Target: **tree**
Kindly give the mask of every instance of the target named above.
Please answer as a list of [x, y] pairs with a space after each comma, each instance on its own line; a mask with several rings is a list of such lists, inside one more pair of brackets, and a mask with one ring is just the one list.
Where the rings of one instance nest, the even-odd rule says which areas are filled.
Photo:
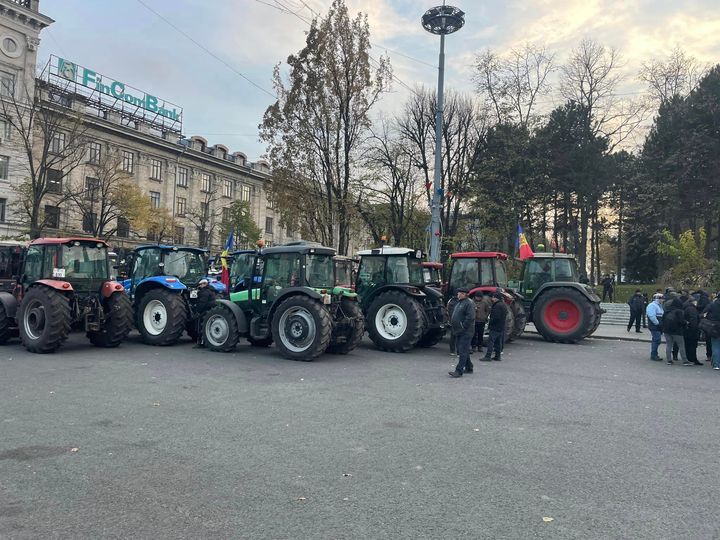
[[389, 62], [381, 56], [374, 71], [370, 65], [369, 26], [365, 15], [359, 14], [352, 20], [343, 0], [334, 0], [326, 16], [313, 19], [304, 48], [288, 58], [289, 73], [286, 86], [278, 65], [274, 72], [274, 84], [278, 100], [266, 110], [260, 129], [260, 139], [266, 142], [274, 176], [267, 188], [283, 213], [285, 224], [301, 229], [323, 243], [337, 248], [340, 254], [346, 255], [357, 196], [357, 175], [355, 164], [370, 127], [369, 112], [389, 85], [391, 74]]
[[147, 221], [147, 236], [148, 240], [160, 243], [166, 242], [170, 243], [174, 243], [175, 229], [177, 223], [175, 218], [167, 208], [153, 208]]
[[11, 131], [11, 141], [23, 155], [27, 176], [19, 185], [14, 186], [18, 197], [16, 205], [19, 209], [22, 221], [27, 228], [31, 239], [38, 238], [41, 234], [45, 225], [43, 217], [44, 203], [47, 195], [56, 193], [56, 185], [60, 177], [66, 176], [79, 165], [87, 157], [87, 128], [80, 113], [45, 99], [45, 88], [37, 83], [33, 89], [25, 87], [21, 89], [13, 88], [9, 96], [3, 95], [0, 99], [0, 110]]
[[707, 241], [706, 231], [701, 227], [696, 234], [691, 230], [683, 231], [677, 238], [667, 229], [663, 230], [658, 245], [658, 250], [660, 254], [670, 257], [675, 263], [666, 276], [666, 280], [679, 286], [695, 288], [700, 287], [716, 286], [718, 279], [716, 275], [718, 268], [718, 261], [710, 261], [705, 256], [705, 245]]
[[654, 59], [648, 62], [643, 63], [638, 77], [646, 83], [651, 96], [657, 103], [667, 103], [675, 97], [685, 97], [694, 90], [707, 72], [707, 68], [699, 63], [696, 58], [690, 56], [677, 45], [664, 60]]
[[248, 247], [260, 238], [261, 234], [261, 230], [253, 220], [249, 201], [234, 201], [229, 207], [223, 218], [221, 225], [222, 234], [227, 238], [232, 230], [234, 233], [234, 242], [235, 246]]
[[82, 218], [84, 231], [98, 238], [108, 238], [117, 232], [119, 218], [124, 218], [132, 229], [146, 228], [152, 210], [151, 204], [146, 194], [134, 183], [130, 174], [122, 169], [122, 157], [116, 152], [103, 152], [97, 161], [88, 165], [90, 175], [74, 183], [66, 185], [66, 197], [75, 204]]
[[[211, 178], [203, 181], [203, 185], [201, 191], [201, 197], [197, 205], [188, 209], [185, 215], [186, 219], [193, 224], [198, 232], [198, 245], [203, 248], [210, 248], [212, 244], [214, 230], [221, 220], [222, 208], [218, 207], [217, 203], [221, 198], [219, 180]], [[208, 185], [204, 185], [207, 180]]]

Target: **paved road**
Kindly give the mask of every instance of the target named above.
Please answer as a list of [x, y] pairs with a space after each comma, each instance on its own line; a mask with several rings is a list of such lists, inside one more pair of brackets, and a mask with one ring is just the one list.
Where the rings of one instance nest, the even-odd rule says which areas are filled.
[[707, 368], [673, 367], [648, 361], [647, 344], [596, 339], [574, 346], [548, 344], [531, 337], [510, 345], [503, 363], [476, 363], [476, 373], [455, 381], [445, 374], [452, 365], [444, 345], [399, 356], [377, 352], [367, 343], [350, 356], [327, 356], [311, 364], [281, 360], [273, 351], [242, 347], [236, 355], [193, 350], [188, 343], [171, 348], [151, 348], [134, 341], [112, 351], [93, 349], [78, 335], [57, 355], [29, 355], [17, 343], [0, 349], [0, 538], [592, 538], [720, 538], [717, 399], [720, 375]]

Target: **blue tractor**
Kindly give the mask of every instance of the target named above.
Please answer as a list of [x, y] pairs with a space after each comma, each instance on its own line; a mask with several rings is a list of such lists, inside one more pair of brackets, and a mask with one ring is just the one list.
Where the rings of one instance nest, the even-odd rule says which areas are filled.
[[197, 336], [196, 319], [194, 302], [197, 297], [197, 286], [201, 279], [208, 279], [210, 286], [218, 293], [223, 294], [226, 288], [222, 283], [206, 275], [206, 250], [196, 248], [165, 245], [147, 245], [137, 247], [129, 257], [128, 278], [122, 283], [133, 302], [136, 325], [144, 342], [151, 345], [165, 346], [175, 344], [186, 330], [193, 339]]

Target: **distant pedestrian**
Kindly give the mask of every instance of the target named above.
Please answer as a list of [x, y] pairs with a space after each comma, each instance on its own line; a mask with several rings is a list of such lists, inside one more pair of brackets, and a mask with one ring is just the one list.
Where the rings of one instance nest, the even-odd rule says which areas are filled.
[[648, 321], [648, 327], [651, 333], [651, 360], [656, 361], [660, 361], [661, 360], [658, 354], [658, 351], [662, 336], [662, 321], [664, 313], [663, 306], [663, 295], [660, 293], [654, 293], [652, 302], [649, 303], [646, 309], [646, 313]]
[[464, 288], [457, 288], [457, 295], [458, 302], [453, 311], [451, 322], [453, 333], [456, 337], [456, 348], [458, 356], [458, 362], [454, 371], [449, 372], [449, 375], [454, 378], [462, 377], [463, 373], [473, 373], [473, 365], [470, 359], [471, 340], [475, 331], [475, 303], [468, 296], [468, 289]]
[[606, 274], [604, 278], [601, 283], [603, 287], [603, 296], [602, 301], [605, 302], [607, 297], [610, 300], [608, 301], [613, 302], [614, 282], [610, 276]]
[[504, 340], [508, 309], [504, 301], [503, 293], [497, 292], [492, 295], [491, 300], [493, 305], [490, 312], [488, 325], [489, 335], [486, 352], [485, 356], [480, 360], [487, 361], [494, 360], [501, 361], [501, 355], [504, 345]]
[[216, 296], [214, 290], [209, 285], [209, 281], [203, 277], [198, 284], [197, 297], [194, 304], [194, 309], [195, 323], [197, 331], [197, 338], [195, 348], [201, 348], [205, 346], [202, 324], [205, 314], [216, 304]]
[[474, 300], [476, 308], [475, 329], [475, 333], [473, 339], [472, 346], [476, 351], [480, 352], [484, 346], [484, 336], [485, 328], [492, 305], [492, 303], [489, 297], [481, 292], [478, 292], [475, 296]]
[[674, 290], [665, 295], [663, 322], [663, 334], [666, 341], [666, 360], [668, 365], [673, 365], [673, 345], [677, 343], [678, 347], [679, 355], [682, 360], [684, 365], [692, 365], [687, 358], [684, 341], [684, 333], [687, 323], [685, 319], [684, 308], [679, 296]]
[[699, 337], [699, 325], [700, 315], [697, 309], [697, 298], [690, 296], [684, 306], [685, 319], [687, 323], [684, 332], [684, 338], [687, 360], [690, 365], [705, 365], [697, 359], [697, 349]]
[[[448, 321], [451, 321], [455, 309], [458, 303], [457, 295], [450, 298], [448, 302], [446, 307], [448, 315]], [[457, 356], [456, 347], [456, 337], [453, 329], [451, 325], [451, 328], [449, 342], [450, 356]]]
[[[698, 302], [697, 308], [701, 316], [701, 317], [706, 313], [708, 308], [712, 301], [709, 294], [705, 291], [700, 288], [697, 292]], [[706, 358], [707, 362], [712, 362], [712, 342], [710, 336], [707, 335], [707, 332], [703, 331], [703, 335], [705, 340], [705, 346]]]
[[641, 290], [637, 289], [627, 302], [630, 308], [630, 317], [627, 328], [628, 333], [635, 324], [636, 333], [641, 333], [640, 327], [642, 314], [643, 312], [645, 302], [642, 296]]
[[649, 303], [648, 294], [644, 292], [642, 293], [643, 299], [643, 306], [641, 320], [642, 324], [642, 328], [647, 328], [647, 319], [646, 310], [647, 306]]
[[706, 334], [709, 338], [712, 344], [712, 366], [714, 370], [720, 370], [720, 292], [715, 297], [714, 301], [708, 304], [705, 310], [704, 316], [711, 324], [706, 329]]

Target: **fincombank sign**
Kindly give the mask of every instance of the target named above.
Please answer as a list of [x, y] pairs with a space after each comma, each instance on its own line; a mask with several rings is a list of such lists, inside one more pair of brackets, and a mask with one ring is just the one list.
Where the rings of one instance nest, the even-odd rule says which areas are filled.
[[140, 91], [124, 83], [99, 74], [95, 71], [57, 56], [57, 61], [53, 63], [56, 71], [55, 75], [64, 79], [91, 89], [126, 103], [175, 121], [181, 121], [182, 109], [163, 100], [151, 94]]

